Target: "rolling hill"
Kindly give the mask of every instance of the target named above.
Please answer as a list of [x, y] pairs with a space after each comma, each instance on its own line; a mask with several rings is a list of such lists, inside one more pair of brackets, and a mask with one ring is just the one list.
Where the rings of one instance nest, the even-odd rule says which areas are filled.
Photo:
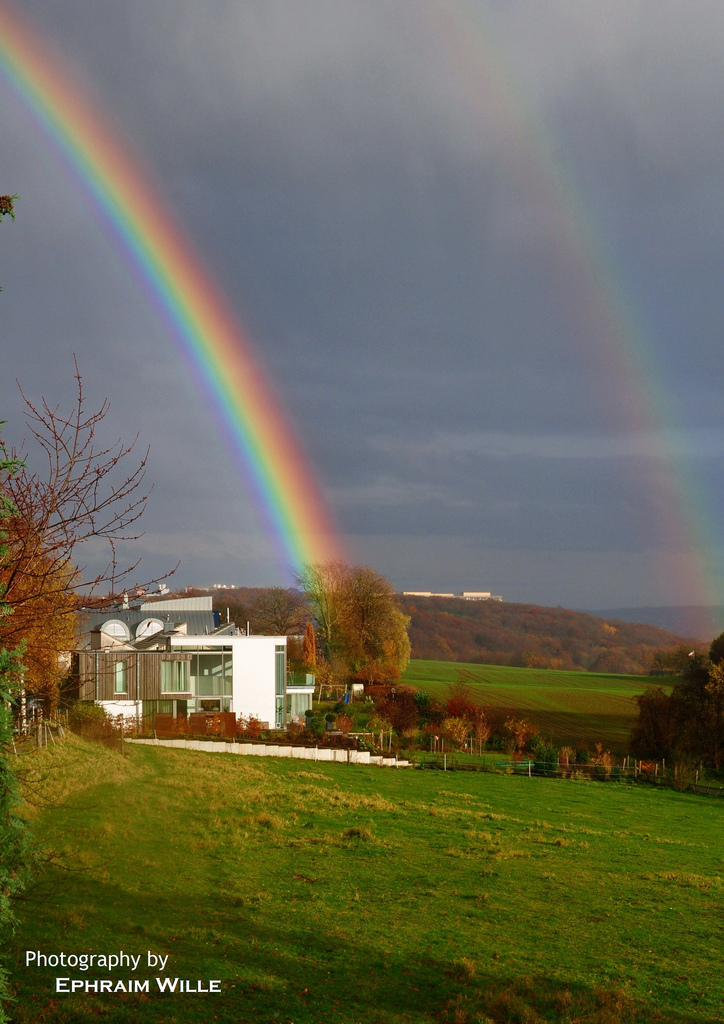
[[412, 660], [403, 674], [403, 682], [423, 691], [444, 702], [450, 696], [451, 686], [463, 682], [469, 689], [469, 698], [486, 709], [490, 721], [508, 716], [525, 718], [535, 725], [541, 735], [558, 746], [586, 747], [592, 751], [598, 742], [617, 756], [622, 756], [628, 752], [631, 732], [638, 714], [635, 698], [645, 690], [650, 680], [639, 675], [621, 675], [574, 671], [469, 664], [446, 661]]
[[525, 604], [428, 597], [401, 597], [401, 607], [411, 620], [410, 631], [413, 659], [461, 661], [471, 663], [579, 670], [607, 673], [644, 674], [650, 672], [656, 651], [684, 646], [705, 650], [709, 646], [696, 638], [680, 636], [655, 626], [616, 619], [604, 619], [583, 612]]
[[[653, 625], [612, 617], [602, 618], [586, 612], [533, 605], [445, 598], [400, 596], [400, 606], [410, 618], [410, 636], [413, 658], [419, 659], [628, 674], [646, 674], [650, 672], [655, 652], [683, 646], [706, 651], [711, 637], [703, 641], [691, 633], [682, 635]], [[214, 607], [224, 622], [227, 616], [242, 627], [250, 619], [253, 631], [259, 630], [254, 611], [255, 602], [265, 593], [264, 588], [239, 587], [217, 590], [200, 588], [184, 592], [183, 596], [212, 594]]]

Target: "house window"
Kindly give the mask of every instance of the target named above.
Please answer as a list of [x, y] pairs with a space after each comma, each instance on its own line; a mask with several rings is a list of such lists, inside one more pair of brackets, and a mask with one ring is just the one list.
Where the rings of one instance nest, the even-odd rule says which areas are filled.
[[305, 712], [312, 707], [312, 695], [307, 693], [302, 694], [294, 693], [287, 696], [287, 713], [292, 721], [303, 721]]
[[232, 696], [232, 655], [228, 653], [204, 653], [194, 656], [192, 662], [192, 691], [199, 696], [210, 696], [223, 695]]
[[174, 692], [189, 692], [189, 661], [162, 661], [161, 666], [161, 689], [163, 693]]
[[124, 661], [118, 661], [114, 663], [114, 694], [127, 694], [128, 690], [127, 680], [126, 665]]
[[286, 662], [286, 650], [284, 645], [275, 645], [275, 695], [283, 697], [285, 692]]
[[224, 654], [224, 664], [223, 668], [224, 676], [224, 695], [231, 697], [233, 693], [233, 657], [232, 653]]
[[108, 620], [100, 627], [102, 632], [119, 640], [126, 640], [130, 639], [130, 631], [128, 625], [119, 620]]

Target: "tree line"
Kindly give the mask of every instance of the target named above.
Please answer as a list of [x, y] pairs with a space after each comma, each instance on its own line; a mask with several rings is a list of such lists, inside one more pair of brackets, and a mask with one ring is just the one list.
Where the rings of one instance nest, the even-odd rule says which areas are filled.
[[700, 763], [705, 767], [716, 770], [724, 768], [724, 632], [712, 641], [708, 656], [693, 650], [686, 655], [680, 650], [674, 663], [681, 673], [670, 691], [660, 686], [648, 688], [643, 694], [636, 698], [639, 710], [637, 722], [631, 737], [631, 753], [641, 758], [663, 758], [680, 765]]
[[673, 650], [684, 643], [687, 651], [701, 642], [691, 639], [685, 640], [655, 626], [603, 619], [583, 612], [524, 604], [444, 598], [402, 597], [401, 609], [410, 619], [410, 636], [413, 658], [566, 670], [575, 669], [603, 673], [647, 674], [652, 670], [658, 652]]

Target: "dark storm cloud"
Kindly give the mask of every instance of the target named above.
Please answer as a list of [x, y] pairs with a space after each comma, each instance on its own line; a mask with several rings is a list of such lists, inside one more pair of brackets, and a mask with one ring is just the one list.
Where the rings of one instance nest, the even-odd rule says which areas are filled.
[[[506, 597], [595, 606], [658, 603], [657, 566], [680, 565], [666, 535], [663, 451], [688, 462], [718, 504], [722, 496], [721, 342], [724, 201], [720, 192], [722, 76], [718, 45], [724, 23], [720, 5], [612, 0], [604, 5], [568, 0], [479, 4], [480, 30], [453, 5], [462, 41], [456, 50], [412, 2], [232, 0], [123, 0], [101, 7], [86, 0], [27, 0], [24, 7], [74, 67], [88, 95], [113, 117], [220, 282], [246, 328], [357, 552], [405, 587], [504, 589]], [[79, 190], [15, 100], [0, 92], [7, 147], [2, 154], [2, 182], [22, 195], [17, 224], [3, 225], [0, 264], [6, 370], [0, 390], [11, 437], [18, 435], [15, 375], [35, 394], [71, 395], [70, 354], [77, 352], [93, 395], [111, 397], [110, 433], [140, 432], [151, 444], [155, 492], [142, 544], [151, 568], [183, 556], [184, 583], [223, 577], [230, 582], [272, 582], [279, 574], [269, 540], [188, 369]], [[575, 315], [584, 249], [560, 259], [560, 222], [543, 153], [533, 139], [513, 148], [475, 69], [493, 53], [502, 60], [511, 83], [509, 102], [535, 121], [561, 171], [559, 200], [581, 216], [584, 241], [614, 273], [602, 294], [662, 380], [645, 379], [644, 389], [670, 395], [670, 410], [658, 414], [680, 424], [684, 432], [631, 434], [618, 378], [590, 315]]]

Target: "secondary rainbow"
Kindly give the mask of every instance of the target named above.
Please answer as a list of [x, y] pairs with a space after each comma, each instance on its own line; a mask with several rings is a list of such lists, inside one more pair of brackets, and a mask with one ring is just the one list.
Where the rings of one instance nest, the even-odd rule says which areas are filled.
[[252, 482], [261, 511], [279, 545], [287, 569], [339, 557], [339, 544], [328, 510], [293, 431], [274, 398], [248, 342], [208, 274], [169, 214], [160, 198], [116, 134], [74, 85], [71, 74], [7, 4], [0, 2], [0, 70], [68, 160], [153, 299], [193, 369], [247, 478]]
[[537, 116], [508, 55], [493, 35], [481, 0], [424, 0], [416, 9], [427, 40], [432, 43], [432, 56], [456, 70], [474, 118], [478, 115], [528, 196], [533, 198], [547, 226], [547, 259], [560, 283], [561, 299], [581, 339], [581, 354], [591, 363], [592, 375], [614, 384], [611, 407], [614, 430], [622, 425], [656, 456], [663, 470], [659, 475], [660, 502], [657, 516], [662, 545], [671, 555], [660, 564], [662, 594], [670, 595], [673, 577], [692, 604], [717, 605], [724, 601], [721, 566], [716, 561], [721, 538], [711, 500], [701, 480], [695, 477], [677, 423], [675, 403], [658, 367], [653, 341], [592, 216], [582, 202], [570, 173], [551, 143], [543, 119]]

